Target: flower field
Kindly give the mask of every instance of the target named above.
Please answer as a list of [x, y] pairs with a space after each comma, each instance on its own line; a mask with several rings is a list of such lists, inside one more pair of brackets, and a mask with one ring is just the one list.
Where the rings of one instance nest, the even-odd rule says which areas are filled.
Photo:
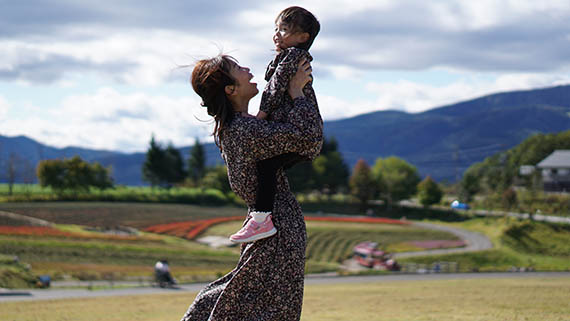
[[466, 245], [464, 241], [462, 240], [431, 240], [427, 241], [416, 241], [408, 242], [411, 244], [419, 248], [426, 249], [431, 249], [450, 248], [461, 247]]
[[185, 238], [189, 240], [193, 240], [195, 238], [201, 233], [211, 226], [217, 224], [230, 221], [234, 221], [243, 220], [243, 216], [233, 216], [229, 217], [224, 217], [208, 219], [189, 221], [155, 225], [149, 227], [143, 230], [147, 232], [162, 234], [166, 234], [179, 237]]
[[[208, 228], [216, 224], [232, 221], [244, 221], [244, 216], [232, 216], [230, 217], [223, 217], [208, 219], [197, 220], [155, 225], [145, 228], [144, 231], [153, 233], [166, 234], [173, 236], [180, 237], [190, 240], [194, 239]], [[305, 221], [328, 222], [363, 223], [384, 224], [391, 224], [406, 225], [410, 223], [403, 221], [385, 218], [363, 217], [322, 217], [306, 216]]]
[[50, 236], [67, 237], [71, 237], [75, 234], [56, 229], [51, 227], [35, 226], [0, 226], [0, 235], [7, 235], [30, 236]]

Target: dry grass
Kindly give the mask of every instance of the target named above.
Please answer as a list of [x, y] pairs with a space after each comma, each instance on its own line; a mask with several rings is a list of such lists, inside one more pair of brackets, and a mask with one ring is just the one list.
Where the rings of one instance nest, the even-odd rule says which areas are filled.
[[[486, 321], [523, 320], [570, 321], [570, 302], [567, 297], [570, 292], [570, 278], [527, 278], [523, 279], [489, 279], [426, 281], [394, 281], [356, 284], [314, 285], [306, 287], [302, 321], [339, 320], [356, 320], [360, 321], [385, 320], [397, 321], [402, 320], [439, 320]], [[179, 320], [197, 293], [157, 294], [156, 295], [78, 299], [38, 302], [22, 302], [0, 303], [0, 321], [61, 321], [65, 320], [84, 321], [140, 321]]]

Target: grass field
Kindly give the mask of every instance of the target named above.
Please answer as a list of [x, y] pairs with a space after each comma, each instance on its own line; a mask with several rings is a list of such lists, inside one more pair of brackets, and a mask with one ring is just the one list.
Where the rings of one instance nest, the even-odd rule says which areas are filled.
[[458, 262], [461, 271], [505, 271], [513, 267], [523, 267], [543, 271], [570, 271], [570, 226], [557, 225], [535, 222], [519, 221], [512, 218], [478, 218], [458, 223], [447, 223], [436, 221], [429, 221], [432, 223], [453, 226], [481, 233], [489, 237], [495, 248], [484, 251], [460, 254], [439, 255], [401, 259], [400, 262], [405, 263], [410, 262], [428, 264], [439, 261]]
[[[407, 321], [411, 320], [424, 321], [432, 320], [443, 321], [492, 321], [517, 320], [566, 321], [570, 320], [570, 302], [567, 297], [570, 292], [570, 278], [526, 278], [522, 279], [489, 279], [418, 281], [394, 281], [352, 284], [318, 285], [306, 285], [303, 310], [301, 321], [345, 321], [349, 320], [368, 321]], [[0, 303], [0, 319], [4, 321], [58, 321], [63, 320], [86, 321], [146, 321], [179, 320], [197, 293], [168, 294], [60, 300], [36, 302], [14, 302]]]
[[0, 202], [19, 202], [52, 201], [91, 201], [114, 202], [142, 202], [165, 203], [175, 203], [205, 205], [221, 205], [233, 203], [237, 204], [241, 203], [233, 193], [226, 194], [216, 189], [185, 187], [177, 187], [168, 189], [160, 188], [153, 188], [146, 186], [115, 186], [114, 188], [103, 190], [92, 189], [86, 192], [72, 191], [65, 191], [61, 193], [57, 193], [50, 188], [43, 188], [36, 184], [15, 184], [10, 196], [8, 184], [0, 184]]
[[37, 203], [0, 203], [0, 211], [4, 211], [16, 213], [46, 220], [52, 222], [62, 224], [74, 224], [90, 226], [115, 226], [120, 225], [141, 228], [162, 223], [219, 217], [242, 215], [245, 217], [246, 209], [230, 206], [211, 207], [203, 206], [179, 204], [147, 203], [79, 202], [39, 202]]

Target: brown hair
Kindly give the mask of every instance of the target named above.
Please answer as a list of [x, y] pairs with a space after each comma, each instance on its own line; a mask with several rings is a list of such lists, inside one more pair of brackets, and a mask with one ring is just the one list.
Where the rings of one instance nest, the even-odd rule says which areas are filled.
[[285, 9], [279, 13], [275, 21], [276, 25], [280, 20], [288, 25], [297, 31], [306, 32], [309, 34], [309, 38], [306, 42], [299, 44], [297, 47], [308, 51], [320, 30], [320, 23], [312, 13], [305, 9], [301, 7], [296, 6], [292, 6]]
[[225, 87], [229, 85], [235, 85], [236, 81], [231, 75], [230, 71], [233, 65], [237, 63], [233, 57], [221, 54], [213, 58], [200, 60], [196, 64], [192, 72], [191, 81], [193, 89], [202, 99], [201, 106], [206, 107], [209, 115], [214, 117], [215, 125], [213, 133], [216, 145], [221, 149], [220, 140], [224, 127], [234, 118], [234, 112], [233, 107], [225, 92]]

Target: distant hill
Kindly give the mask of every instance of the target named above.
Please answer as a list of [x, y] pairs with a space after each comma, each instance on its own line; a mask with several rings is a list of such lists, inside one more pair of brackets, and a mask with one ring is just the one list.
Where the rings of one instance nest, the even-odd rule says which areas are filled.
[[570, 129], [570, 86], [560, 86], [550, 88], [510, 92], [495, 94], [414, 114], [396, 111], [383, 111], [370, 113], [346, 119], [324, 123], [326, 136], [333, 136], [339, 141], [339, 147], [348, 163], [352, 166], [360, 157], [372, 164], [377, 157], [395, 155], [405, 159], [417, 167], [422, 175], [431, 175], [438, 180], [454, 180], [464, 172], [470, 165], [498, 152], [512, 148], [534, 133], [552, 133]]
[[[570, 86], [560, 86], [550, 88], [500, 93], [437, 108], [425, 112], [413, 114], [397, 111], [379, 111], [341, 120], [325, 122], [325, 136], [337, 138], [340, 151], [351, 168], [360, 157], [372, 164], [379, 157], [394, 155], [405, 159], [417, 167], [422, 175], [430, 175], [436, 179], [454, 181], [473, 163], [482, 161], [486, 157], [513, 147], [534, 133], [552, 133], [570, 129]], [[16, 154], [23, 172], [33, 169], [40, 159], [70, 157], [77, 155], [89, 161], [97, 161], [106, 166], [112, 165], [116, 184], [135, 185], [143, 184], [141, 170], [145, 153], [127, 153], [71, 147], [60, 149], [47, 146], [23, 136], [13, 137], [0, 136], [0, 162], [5, 164], [11, 154]], [[206, 144], [207, 161], [210, 165], [222, 162], [215, 144]], [[191, 147], [181, 147], [182, 155], [187, 158]], [[5, 181], [5, 170], [0, 163], [0, 181]], [[18, 180], [24, 182], [26, 175], [21, 174]]]
[[[35, 174], [35, 168], [40, 159], [68, 158], [78, 155], [83, 159], [90, 162], [96, 161], [105, 166], [111, 166], [114, 180], [116, 184], [131, 185], [140, 185], [144, 184], [142, 177], [142, 166], [145, 156], [145, 152], [135, 153], [126, 153], [102, 150], [96, 150], [72, 147], [62, 148], [60, 149], [44, 145], [24, 136], [10, 137], [0, 136], [0, 182], [6, 182], [6, 173], [5, 166], [10, 156], [15, 154], [18, 172], [17, 178], [18, 182], [25, 182], [36, 181]], [[222, 162], [218, 148], [213, 144], [205, 144], [206, 157], [208, 165], [214, 165]], [[186, 160], [188, 158], [191, 147], [183, 147], [179, 149]], [[30, 176], [30, 172], [35, 175]]]

